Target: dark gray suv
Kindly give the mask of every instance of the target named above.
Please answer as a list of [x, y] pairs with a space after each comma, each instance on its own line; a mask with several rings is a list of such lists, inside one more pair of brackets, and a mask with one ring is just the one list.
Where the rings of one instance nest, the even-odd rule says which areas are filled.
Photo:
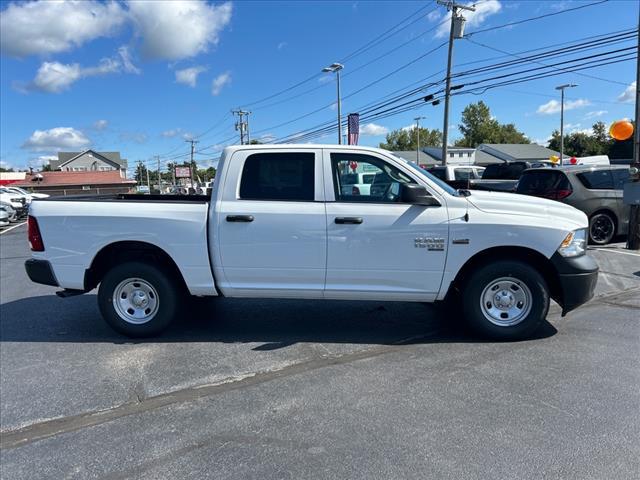
[[614, 165], [582, 166], [578, 165], [549, 168], [537, 168], [525, 170], [522, 175], [516, 188], [516, 193], [542, 197], [560, 201], [569, 204], [582, 211], [589, 217], [589, 229], [590, 243], [603, 245], [609, 243], [615, 235], [627, 234], [630, 207], [623, 204], [623, 184], [630, 180], [629, 166]]

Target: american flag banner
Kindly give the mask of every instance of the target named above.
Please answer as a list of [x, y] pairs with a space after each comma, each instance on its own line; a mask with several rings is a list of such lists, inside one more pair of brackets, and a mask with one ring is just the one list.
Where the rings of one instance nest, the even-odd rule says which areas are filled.
[[348, 115], [348, 145], [357, 145], [359, 138], [359, 113], [353, 113]]

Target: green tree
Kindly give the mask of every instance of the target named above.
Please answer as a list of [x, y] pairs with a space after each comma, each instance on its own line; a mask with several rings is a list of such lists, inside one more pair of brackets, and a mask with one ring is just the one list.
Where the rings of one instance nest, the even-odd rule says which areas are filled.
[[[418, 143], [418, 131], [415, 127], [411, 129], [400, 129], [392, 131], [386, 135], [386, 142], [380, 143], [380, 148], [392, 151], [405, 151], [416, 150]], [[431, 129], [420, 127], [419, 132], [420, 147], [430, 146], [434, 146], [438, 147], [442, 145], [442, 134], [440, 130], [436, 129]]]
[[501, 124], [492, 116], [489, 107], [482, 101], [467, 105], [463, 111], [459, 130], [464, 136], [455, 142], [456, 146], [475, 148], [482, 143], [515, 143], [526, 144], [530, 143], [529, 139], [512, 124]]
[[0, 167], [0, 172], [14, 172], [14, 170], [15, 169], [11, 168]]
[[[566, 155], [579, 157], [597, 155], [607, 155], [611, 158], [630, 158], [632, 150], [632, 141], [630, 140], [621, 142], [611, 139], [608, 134], [606, 126], [603, 122], [596, 122], [592, 127], [592, 133], [582, 132], [573, 132], [564, 136], [564, 149], [563, 153]], [[549, 144], [549, 148], [558, 151], [560, 150], [560, 135], [558, 130], [553, 130]]]

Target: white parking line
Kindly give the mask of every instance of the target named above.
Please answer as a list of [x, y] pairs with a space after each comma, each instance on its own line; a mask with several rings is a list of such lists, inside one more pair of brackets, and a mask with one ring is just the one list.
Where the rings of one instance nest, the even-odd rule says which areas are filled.
[[640, 257], [640, 254], [624, 251], [610, 249], [604, 248], [591, 248], [588, 250], [594, 250], [603, 252], [614, 253], [624, 254], [633, 256]]
[[28, 222], [24, 222], [19, 224], [18, 224], [8, 228], [0, 232], [0, 235], [4, 234], [14, 229], [26, 224]]

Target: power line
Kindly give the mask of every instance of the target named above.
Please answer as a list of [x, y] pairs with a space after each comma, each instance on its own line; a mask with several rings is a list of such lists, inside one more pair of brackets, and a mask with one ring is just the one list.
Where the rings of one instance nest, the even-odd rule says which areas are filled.
[[594, 6], [608, 2], [610, 0], [602, 0], [595, 2], [578, 6], [538, 16], [507, 23], [500, 25], [479, 30], [465, 34], [467, 38], [468, 37], [489, 31], [510, 27], [521, 24], [546, 18]]

